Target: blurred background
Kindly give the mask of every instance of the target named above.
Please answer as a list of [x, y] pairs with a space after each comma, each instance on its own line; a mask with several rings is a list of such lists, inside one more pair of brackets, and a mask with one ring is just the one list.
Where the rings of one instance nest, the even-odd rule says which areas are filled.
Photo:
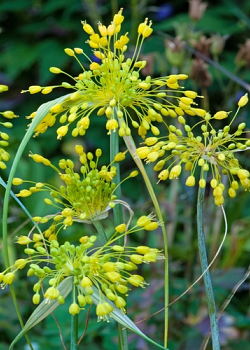
[[[0, 95], [0, 110], [12, 110], [20, 117], [14, 120], [14, 128], [9, 130], [11, 139], [9, 149], [12, 159], [25, 133], [28, 122], [26, 118], [43, 103], [68, 92], [58, 88], [48, 95], [19, 94], [31, 85], [59, 85], [66, 78], [49, 73], [49, 66], [58, 67], [76, 77], [81, 71], [76, 61], [64, 53], [64, 48], [82, 47], [87, 55], [94, 59], [93, 53], [85, 42], [89, 37], [82, 29], [81, 21], [85, 20], [95, 28], [98, 22], [108, 25], [120, 8], [124, 8], [125, 19], [122, 28], [123, 34], [129, 32], [130, 41], [127, 55], [133, 52], [137, 36], [137, 26], [147, 17], [153, 21], [153, 33], [145, 42], [140, 56], [148, 62], [142, 74], [154, 77], [182, 73], [190, 75], [184, 88], [196, 91], [205, 97], [199, 105], [213, 113], [220, 110], [235, 111], [240, 97], [250, 89], [250, 1], [244, 0], [240, 4], [234, 0], [200, 2], [196, 0], [155, 1], [151, 0], [109, 1], [81, 0], [0, 0], [0, 84], [9, 85], [9, 91]], [[170, 274], [170, 302], [174, 300], [187, 289], [200, 274], [195, 221], [197, 189], [185, 187], [186, 174], [182, 174], [179, 180], [162, 182], [156, 185], [157, 175], [150, 164], [147, 169], [159, 199], [168, 233]], [[223, 248], [211, 269], [218, 312], [234, 287], [247, 272], [250, 260], [250, 194], [241, 189], [236, 198], [225, 198], [225, 205], [228, 221], [228, 234]], [[56, 127], [52, 128], [37, 138], [31, 139], [20, 163], [16, 176], [35, 181], [56, 183], [57, 179], [53, 171], [33, 162], [28, 156], [29, 151], [43, 155], [56, 164], [61, 157], [69, 157], [77, 162], [73, 145], [82, 143], [87, 151], [103, 148], [102, 163], [109, 163], [109, 141], [105, 127], [105, 118], [92, 116], [91, 125], [84, 138], [73, 139], [69, 133], [61, 142], [56, 139]], [[203, 349], [204, 339], [210, 333], [203, 283], [199, 282], [186, 294], [169, 308], [170, 315], [169, 350]], [[249, 278], [240, 286], [220, 318], [219, 325], [223, 350], [235, 349], [250, 350]], [[128, 300], [128, 315], [136, 323], [163, 308], [163, 261], [148, 266], [144, 265], [140, 269], [149, 285], [145, 290], [131, 290]], [[90, 312], [88, 328], [79, 349], [89, 347], [93, 350], [117, 348], [117, 333], [115, 323], [97, 323], [94, 308]], [[213, 202], [212, 192], [208, 185], [205, 204], [206, 234], [209, 260], [213, 259], [224, 233], [224, 224], [221, 210]], [[0, 350], [6, 350], [20, 328], [8, 288], [0, 291]], [[135, 219], [151, 212], [153, 208], [142, 180], [139, 176], [125, 182], [122, 187], [123, 199], [131, 205], [135, 213]], [[35, 350], [46, 349], [62, 349], [57, 323], [51, 315], [29, 332]], [[25, 215], [15, 202], [11, 200], [9, 216], [10, 255], [13, 262], [22, 255], [21, 249], [12, 244], [16, 235], [27, 235], [31, 227]], [[27, 319], [34, 309], [32, 302], [32, 286], [36, 281], [26, 277], [26, 271], [21, 270], [15, 285], [23, 319]], [[164, 314], [160, 312], [137, 325], [149, 337], [159, 342], [163, 339]], [[151, 245], [159, 248], [163, 246], [161, 230], [155, 233], [139, 233], [130, 238], [131, 244]], [[69, 303], [55, 312], [62, 331], [65, 347], [69, 348], [70, 332], [70, 318], [68, 312]], [[49, 213], [41, 193], [22, 200], [32, 215], [45, 215]], [[61, 239], [78, 240], [79, 235], [95, 233], [91, 226], [78, 225], [63, 232]], [[155, 347], [129, 332], [130, 349], [147, 350]], [[132, 160], [128, 157], [121, 165], [123, 179], [135, 168]], [[249, 105], [239, 112], [238, 123], [245, 122], [250, 130]], [[246, 150], [238, 157], [243, 167], [250, 170], [249, 154]], [[108, 234], [113, 232], [112, 213], [104, 223]], [[80, 333], [84, 331], [88, 308], [80, 316]], [[25, 339], [21, 339], [15, 349], [26, 350]], [[9, 168], [1, 172], [2, 178], [7, 181]], [[0, 201], [2, 206], [4, 190], [0, 188]], [[133, 133], [138, 145], [143, 140]], [[3, 270], [3, 259], [0, 253], [0, 265]], [[83, 59], [82, 64], [87, 67], [88, 62]], [[218, 120], [218, 128], [225, 125]], [[121, 151], [125, 149], [121, 139]]]

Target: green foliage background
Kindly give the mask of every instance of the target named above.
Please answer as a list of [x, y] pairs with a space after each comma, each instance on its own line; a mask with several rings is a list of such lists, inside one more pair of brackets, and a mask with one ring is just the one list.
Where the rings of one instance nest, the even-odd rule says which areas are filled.
[[[82, 47], [88, 55], [92, 54], [85, 42], [87, 38], [81, 27], [80, 21], [85, 19], [94, 27], [98, 21], [108, 25], [113, 13], [123, 6], [125, 15], [124, 32], [129, 31], [132, 47], [135, 42], [137, 25], [147, 17], [153, 20], [154, 33], [145, 43], [142, 53], [153, 61], [148, 74], [155, 76], [181, 72], [189, 75], [195, 53], [192, 40], [204, 34], [207, 38], [217, 34], [228, 36], [225, 46], [219, 55], [210, 55], [210, 59], [218, 64], [215, 68], [212, 63], [208, 69], [214, 81], [205, 89], [192, 79], [184, 86], [208, 95], [209, 110], [213, 113], [219, 110], [235, 110], [239, 97], [246, 92], [242, 85], [235, 82], [234, 74], [247, 84], [250, 83], [249, 63], [239, 65], [235, 59], [239, 49], [250, 36], [250, 4], [248, 0], [242, 1], [240, 8], [234, 1], [208, 1], [208, 7], [202, 19], [196, 23], [192, 22], [188, 14], [188, 2], [183, 0], [171, 1], [139, 1], [49, 0], [0, 0], [0, 84], [10, 85], [10, 92], [0, 95], [0, 110], [12, 109], [20, 116], [15, 122], [15, 127], [10, 131], [11, 143], [10, 153], [13, 157], [24, 134], [28, 122], [25, 118], [43, 103], [59, 96], [66, 91], [59, 89], [48, 95], [19, 94], [31, 85], [43, 86], [61, 84], [61, 76], [50, 74], [49, 67], [56, 66], [74, 76], [80, 73], [79, 67], [73, 59], [64, 53], [64, 48]], [[156, 190], [166, 222], [170, 248], [170, 300], [177, 298], [200, 274], [195, 225], [195, 190], [186, 187], [184, 175], [177, 181], [155, 185]], [[226, 210], [229, 227], [229, 233], [221, 253], [212, 268], [212, 274], [218, 310], [235, 286], [243, 276], [249, 266], [250, 238], [250, 194], [242, 190], [235, 199], [226, 199]], [[55, 182], [54, 173], [29, 159], [28, 151], [41, 154], [55, 163], [62, 157], [74, 157], [74, 144], [81, 143], [89, 152], [100, 146], [104, 151], [103, 162], [107, 164], [109, 157], [109, 140], [106, 134], [105, 120], [94, 116], [91, 120], [91, 126], [85, 138], [73, 140], [69, 134], [63, 141], [56, 140], [55, 128], [32, 140], [19, 166], [17, 176], [35, 181]], [[202, 283], [198, 283], [193, 289], [170, 307], [170, 333], [169, 350], [200, 349], [206, 330], [207, 312]], [[250, 333], [249, 284], [244, 282], [221, 317], [220, 325], [221, 335], [224, 341], [222, 348], [227, 350], [236, 349], [249, 349]], [[163, 308], [163, 264], [159, 262], [153, 266], [142, 266], [143, 272], [150, 284], [146, 290], [130, 292], [128, 314], [136, 322]], [[91, 309], [88, 328], [81, 348], [108, 349], [117, 347], [116, 328], [114, 321], [109, 324], [97, 323], [95, 314]], [[8, 289], [0, 290], [0, 349], [5, 350], [19, 331], [19, 326]], [[214, 206], [211, 190], [207, 189], [206, 209], [208, 254], [211, 261], [221, 240], [224, 226], [219, 208]], [[131, 204], [137, 217], [153, 210], [141, 177], [127, 181], [123, 186], [123, 198]], [[29, 334], [37, 349], [62, 348], [56, 323], [50, 315]], [[22, 211], [13, 201], [10, 206], [9, 227], [11, 257], [13, 261], [20, 255], [19, 249], [11, 243], [16, 235], [27, 234], [30, 228]], [[21, 272], [16, 287], [19, 303], [24, 319], [28, 318], [34, 307], [32, 303], [32, 280], [25, 278], [25, 272]], [[184, 58], [179, 68], [167, 59], [165, 38], [174, 38], [178, 35], [186, 43]], [[138, 325], [142, 331], [157, 341], [161, 341], [163, 332], [163, 313], [159, 313]], [[70, 321], [67, 305], [55, 311], [68, 349], [70, 334]], [[40, 194], [22, 200], [33, 215], [45, 215], [47, 209]], [[135, 236], [131, 242], [162, 247], [162, 239], [159, 231], [153, 235]], [[79, 224], [78, 232], [69, 227], [62, 238], [76, 240], [79, 235], [93, 233], [91, 226], [82, 228]], [[154, 349], [131, 333], [129, 337], [131, 349]], [[246, 123], [250, 130], [249, 106], [240, 111], [238, 121]], [[130, 158], [122, 166], [122, 178], [126, 176], [135, 166]], [[249, 153], [243, 151], [240, 157], [241, 164], [250, 169]], [[88, 309], [80, 315], [80, 330], [84, 330], [87, 314]], [[157, 176], [150, 166], [146, 166], [153, 184], [157, 183]], [[106, 229], [112, 233], [112, 216], [104, 222]], [[19, 350], [27, 349], [23, 339], [15, 348]], [[0, 174], [6, 182], [8, 175], [8, 169]], [[228, 70], [230, 77], [222, 72], [220, 65]], [[4, 191], [0, 189], [0, 202]], [[141, 140], [135, 135], [138, 145]], [[228, 334], [235, 336], [232, 340]]]

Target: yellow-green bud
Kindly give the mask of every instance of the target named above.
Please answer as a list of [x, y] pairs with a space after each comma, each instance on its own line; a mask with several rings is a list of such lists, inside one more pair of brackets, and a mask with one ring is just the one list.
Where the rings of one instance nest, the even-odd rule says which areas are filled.
[[115, 227], [115, 230], [120, 233], [124, 233], [126, 230], [126, 224], [124, 223], [122, 224], [121, 224]]
[[76, 303], [72, 303], [69, 308], [69, 312], [71, 315], [75, 315], [80, 313], [80, 308], [78, 304]]
[[11, 272], [8, 273], [3, 276], [3, 282], [6, 284], [12, 284], [13, 281], [15, 277], [15, 274]]
[[86, 287], [91, 287], [93, 284], [91, 280], [87, 277], [83, 277], [83, 279], [81, 281], [81, 286], [85, 288]]
[[20, 236], [17, 241], [17, 243], [22, 245], [26, 245], [32, 242], [32, 241], [29, 237], [25, 236]]
[[56, 67], [50, 67], [50, 69], [49, 69], [51, 73], [58, 74], [62, 72], [61, 69], [60, 69]]
[[144, 226], [145, 230], [150, 231], [152, 231], [158, 228], [158, 226], [159, 226], [157, 222], [151, 222], [149, 223]]
[[248, 94], [246, 93], [245, 95], [241, 97], [238, 103], [238, 106], [241, 107], [245, 106], [248, 102]]
[[75, 52], [71, 49], [69, 48], [65, 48], [64, 50], [67, 55], [71, 56], [75, 56]]
[[42, 89], [42, 87], [40, 86], [30, 86], [29, 88], [29, 92], [32, 94], [34, 94], [41, 91]]
[[195, 177], [193, 176], [189, 176], [186, 181], [186, 185], [190, 187], [194, 186], [195, 184]]
[[13, 178], [12, 184], [15, 185], [19, 185], [23, 183], [23, 180], [20, 178]]
[[141, 216], [137, 221], [137, 226], [141, 227], [145, 226], [145, 225], [150, 223], [151, 222], [147, 216]]
[[131, 276], [126, 280], [129, 282], [129, 283], [137, 287], [139, 287], [142, 283], [144, 280], [144, 278], [142, 276], [138, 275], [133, 275]]

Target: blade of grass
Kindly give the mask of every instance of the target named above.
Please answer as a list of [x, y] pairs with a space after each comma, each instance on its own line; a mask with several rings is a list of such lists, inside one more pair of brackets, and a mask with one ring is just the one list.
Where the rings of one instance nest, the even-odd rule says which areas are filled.
[[[11, 168], [6, 189], [4, 198], [3, 211], [2, 225], [3, 237], [3, 250], [5, 263], [6, 267], [10, 267], [10, 262], [8, 248], [8, 232], [7, 227], [8, 209], [12, 183], [19, 161], [28, 142], [33, 135], [35, 129], [39, 123], [48, 113], [50, 108], [54, 105], [63, 101], [68, 95], [66, 95], [59, 98], [41, 105], [37, 111], [36, 115], [33, 120], [22, 141], [18, 149]], [[15, 290], [13, 285], [11, 285], [10, 288], [14, 304], [16, 311], [21, 327], [24, 327], [21, 314], [18, 305], [16, 297]], [[26, 334], [27, 341], [31, 349], [33, 348]]]

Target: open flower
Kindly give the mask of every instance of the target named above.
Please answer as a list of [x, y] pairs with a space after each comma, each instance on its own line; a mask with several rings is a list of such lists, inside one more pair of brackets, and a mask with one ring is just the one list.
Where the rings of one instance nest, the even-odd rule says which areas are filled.
[[[85, 153], [81, 145], [75, 145], [75, 151], [77, 152], [81, 166], [80, 173], [75, 172], [73, 160], [67, 159], [61, 159], [58, 164], [59, 168], [55, 167], [49, 160], [37, 154], [30, 154], [34, 161], [41, 163], [54, 169], [58, 174], [63, 184], [58, 188], [49, 184], [39, 182], [25, 181], [19, 178], [13, 178], [13, 185], [20, 185], [25, 182], [34, 184], [28, 189], [23, 189], [16, 195], [20, 197], [27, 197], [37, 192], [41, 192], [45, 191], [49, 193], [49, 198], [44, 199], [45, 203], [50, 206], [54, 206], [57, 210], [56, 214], [43, 217], [34, 217], [33, 220], [44, 224], [53, 218], [53, 222], [49, 229], [45, 232], [45, 236], [54, 239], [61, 228], [65, 228], [72, 225], [74, 221], [91, 223], [93, 221], [98, 221], [108, 216], [107, 211], [116, 204], [112, 202], [117, 198], [114, 194], [117, 187], [116, 183], [112, 181], [116, 174], [116, 167], [111, 164], [107, 166], [103, 166], [98, 171], [98, 161], [102, 154], [101, 149], [97, 149], [95, 153], [96, 159], [94, 162], [94, 156], [91, 152]], [[125, 158], [125, 153], [120, 152], [114, 157], [114, 162], [119, 162]], [[137, 176], [138, 171], [133, 171], [127, 178]]]
[[[155, 78], [148, 76], [144, 79], [140, 79], [140, 70], [145, 67], [146, 61], [138, 60], [144, 39], [151, 35], [153, 30], [151, 27], [152, 23], [147, 19], [138, 26], [138, 36], [136, 46], [132, 58], [125, 59], [125, 54], [129, 40], [128, 33], [120, 35], [121, 27], [124, 17], [121, 9], [108, 27], [100, 23], [98, 25], [98, 33], [87, 23], [83, 21], [83, 30], [90, 36], [87, 43], [93, 50], [95, 57], [100, 59], [100, 63], [91, 60], [81, 48], [66, 48], [65, 53], [77, 60], [83, 72], [79, 74], [77, 78], [72, 77], [73, 84], [63, 82], [60, 86], [43, 87], [39, 86], [30, 86], [28, 91], [32, 94], [39, 92], [47, 94], [57, 87], [61, 87], [74, 90], [64, 101], [53, 106], [48, 114], [35, 129], [36, 135], [45, 132], [47, 128], [54, 125], [56, 117], [60, 115], [59, 121], [64, 125], [57, 129], [58, 140], [67, 134], [70, 124], [74, 123], [75, 127], [72, 131], [72, 136], [84, 135], [90, 124], [90, 116], [94, 111], [99, 116], [106, 116], [107, 120], [106, 127], [108, 134], [118, 129], [120, 137], [131, 134], [130, 126], [137, 128], [139, 134], [144, 138], [148, 130], [152, 131], [154, 135], [159, 135], [159, 130], [153, 123], [158, 122], [162, 123], [165, 116], [174, 117], [184, 114], [184, 110], [190, 108], [186, 106], [174, 105], [173, 101], [172, 90], [194, 99], [198, 93], [181, 91], [179, 81], [189, 78], [184, 74], [170, 75], [165, 77]], [[84, 55], [90, 61], [89, 71], [83, 67], [77, 55]], [[69, 77], [69, 74], [56, 67], [51, 67], [50, 71], [55, 74], [62, 73]], [[29, 117], [34, 118], [35, 112]]]
[[[3, 147], [7, 147], [9, 145], [8, 141], [9, 139], [9, 135], [5, 132], [0, 131], [0, 169], [6, 169], [6, 165], [5, 162], [6, 162], [10, 159], [10, 155], [9, 154]], [[6, 119], [12, 119], [17, 117], [14, 113], [14, 112], [7, 110], [9, 111], [0, 112], [0, 116], [1, 115]], [[6, 128], [12, 128], [13, 124], [9, 122], [5, 121], [6, 122], [0, 122], [0, 125], [4, 126]], [[8, 86], [4, 85], [0, 85], [0, 93], [7, 91], [8, 91]]]
[[[229, 197], [235, 197], [240, 182], [242, 186], [245, 190], [250, 190], [250, 174], [248, 170], [242, 168], [238, 160], [235, 156], [236, 152], [245, 150], [250, 147], [250, 139], [244, 136], [245, 123], [240, 123], [235, 132], [229, 132], [232, 128], [232, 124], [240, 108], [248, 102], [248, 98], [246, 93], [238, 102], [238, 109], [230, 123], [221, 130], [216, 131], [213, 127], [211, 123], [214, 119], [219, 120], [227, 118], [230, 113], [223, 111], [217, 112], [213, 117], [208, 113], [197, 123], [192, 127], [186, 124], [186, 120], [180, 116], [178, 120], [185, 130], [186, 136], [184, 136], [182, 131], [173, 125], [169, 125], [169, 133], [168, 137], [150, 137], [145, 140], [146, 146], [137, 149], [137, 153], [141, 159], [145, 159], [147, 163], [154, 162], [161, 158], [153, 169], [160, 172], [158, 176], [159, 180], [173, 179], [178, 178], [183, 168], [191, 173], [186, 182], [186, 186], [194, 186], [196, 182], [195, 173], [197, 166], [201, 169], [202, 176], [199, 181], [199, 186], [204, 188], [206, 184], [204, 177], [205, 172], [211, 169], [212, 173], [212, 178], [210, 182], [213, 192], [215, 203], [217, 205], [222, 205], [224, 201], [223, 192], [225, 188], [222, 182], [222, 174], [228, 176], [230, 186], [228, 191]], [[193, 130], [200, 126], [200, 135], [195, 136]]]
[[40, 296], [41, 284], [47, 279], [49, 283], [49, 287], [45, 290], [44, 296], [47, 303], [56, 299], [63, 305], [65, 299], [60, 294], [59, 285], [66, 278], [70, 276], [74, 278], [74, 290], [73, 294], [75, 299], [68, 310], [70, 314], [78, 314], [86, 305], [92, 303], [93, 288], [99, 292], [99, 303], [96, 309], [98, 321], [103, 320], [108, 321], [110, 313], [113, 311], [113, 307], [107, 300], [111, 301], [123, 312], [125, 312], [126, 298], [129, 289], [129, 285], [144, 288], [146, 283], [141, 275], [133, 273], [137, 270], [137, 264], [156, 262], [157, 259], [165, 259], [158, 249], [147, 247], [149, 246], [127, 247], [121, 246], [116, 244], [117, 240], [126, 234], [143, 229], [150, 223], [154, 223], [158, 226], [157, 222], [152, 221], [152, 215], [139, 218], [138, 222], [140, 226], [136, 225], [128, 231], [126, 231], [126, 224], [121, 224], [116, 227], [116, 232], [104, 246], [100, 247], [93, 247], [96, 236], [89, 237], [85, 236], [80, 238], [80, 244], [76, 245], [66, 242], [60, 245], [56, 240], [48, 240], [42, 235], [34, 233], [32, 239], [24, 236], [18, 238], [17, 243], [24, 244], [24, 241], [34, 247], [30, 247], [24, 249], [25, 254], [29, 256], [25, 259], [19, 259], [15, 261], [14, 265], [0, 274], [1, 288], [13, 282], [16, 271], [27, 266], [29, 267], [28, 276], [37, 276], [38, 280], [34, 285], [33, 289], [35, 293], [33, 297], [33, 304], [40, 304]]

